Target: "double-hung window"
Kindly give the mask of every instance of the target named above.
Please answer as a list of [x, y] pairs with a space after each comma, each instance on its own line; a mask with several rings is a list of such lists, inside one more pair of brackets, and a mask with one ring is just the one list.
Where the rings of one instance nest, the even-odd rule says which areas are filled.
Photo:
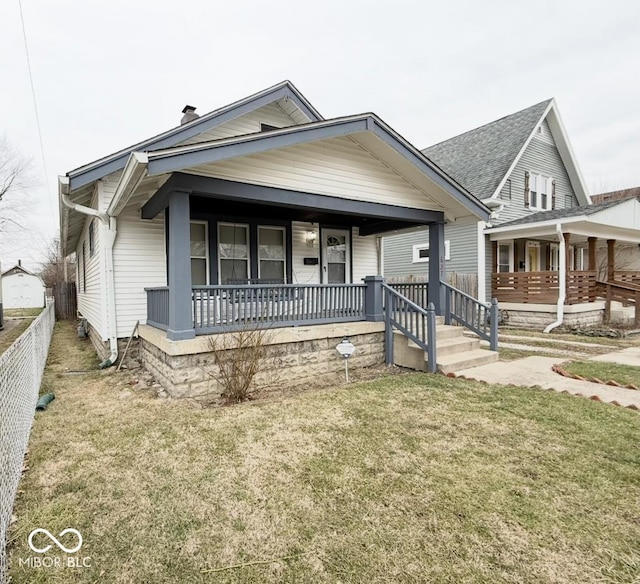
[[552, 178], [539, 174], [531, 173], [529, 178], [530, 200], [530, 209], [547, 210], [552, 210]]
[[196, 286], [203, 285], [208, 285], [209, 281], [208, 233], [207, 232], [207, 223], [203, 221], [192, 221], [190, 224], [190, 239], [191, 271], [192, 285]]
[[258, 226], [258, 277], [262, 280], [270, 280], [284, 283], [286, 271], [285, 248], [285, 227]]
[[250, 270], [249, 265], [249, 226], [245, 224], [218, 223], [218, 248], [220, 283], [222, 284], [248, 282]]

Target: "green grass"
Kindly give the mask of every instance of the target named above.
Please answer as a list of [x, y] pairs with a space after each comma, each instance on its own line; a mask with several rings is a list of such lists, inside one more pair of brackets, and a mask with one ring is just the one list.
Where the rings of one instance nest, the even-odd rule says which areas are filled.
[[[16, 513], [19, 520], [10, 534], [11, 576], [14, 583], [64, 582], [189, 583], [353, 583], [631, 583], [640, 580], [640, 416], [634, 411], [542, 390], [495, 386], [427, 374], [393, 376], [370, 382], [215, 409], [202, 409], [188, 402], [155, 399], [149, 391], [135, 390], [131, 374], [63, 375], [85, 359], [71, 324], [57, 324], [47, 377], [58, 397], [46, 411], [37, 415]], [[91, 567], [82, 569], [33, 569], [19, 565], [19, 559], [32, 556], [26, 542], [29, 532], [39, 526], [55, 534], [71, 526], [81, 531], [85, 542], [78, 556], [91, 558]]]
[[23, 308], [21, 309], [5, 309], [3, 312], [5, 317], [35, 317], [39, 315], [45, 308]]
[[622, 385], [632, 384], [640, 387], [640, 367], [636, 367], [622, 364], [594, 361], [589, 360], [587, 361], [577, 361], [571, 362], [562, 366], [566, 371], [590, 379], [596, 378], [604, 382], [612, 380]]

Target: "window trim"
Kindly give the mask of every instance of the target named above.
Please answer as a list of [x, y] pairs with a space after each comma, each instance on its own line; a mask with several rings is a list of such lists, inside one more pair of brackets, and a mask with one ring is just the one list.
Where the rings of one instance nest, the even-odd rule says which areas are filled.
[[[192, 255], [190, 250], [190, 260], [195, 259], [205, 259], [205, 264], [206, 286], [210, 285], [210, 269], [209, 246], [209, 228], [208, 221], [202, 220], [190, 220], [190, 225], [195, 224], [199, 224], [204, 225], [204, 236], [205, 256], [196, 256]], [[193, 284], [193, 273], [192, 275], [192, 286]]]
[[89, 253], [90, 257], [93, 257], [95, 250], [95, 218], [89, 224], [88, 233], [89, 249]]
[[86, 283], [87, 279], [86, 274], [86, 242], [83, 242], [82, 247], [82, 289], [83, 293], [86, 293], [86, 289], [87, 287]]
[[[430, 244], [426, 243], [427, 244], [417, 244], [413, 245], [412, 263], [429, 263], [429, 257], [420, 257], [420, 251], [429, 251]], [[445, 240], [445, 261], [450, 261], [450, 240]]]

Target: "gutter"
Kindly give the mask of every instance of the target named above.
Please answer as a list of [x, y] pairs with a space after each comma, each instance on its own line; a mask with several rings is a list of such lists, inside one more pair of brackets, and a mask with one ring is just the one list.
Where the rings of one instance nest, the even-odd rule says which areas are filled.
[[110, 350], [110, 355], [106, 360], [100, 363], [99, 368], [103, 369], [112, 366], [118, 358], [118, 352], [115, 303], [115, 291], [113, 267], [113, 249], [117, 233], [116, 218], [108, 215], [95, 209], [72, 202], [69, 196], [69, 177], [59, 177], [59, 193], [62, 204], [69, 209], [88, 216], [97, 217], [105, 227], [105, 237], [100, 237], [101, 245], [105, 253], [106, 265], [105, 275], [106, 279], [106, 296], [108, 331]]
[[565, 239], [562, 230], [561, 223], [556, 223], [556, 231], [559, 241], [559, 292], [557, 304], [557, 320], [550, 324], [544, 329], [543, 333], [548, 333], [559, 326], [563, 323], [564, 309], [564, 305], [566, 297], [566, 248]]

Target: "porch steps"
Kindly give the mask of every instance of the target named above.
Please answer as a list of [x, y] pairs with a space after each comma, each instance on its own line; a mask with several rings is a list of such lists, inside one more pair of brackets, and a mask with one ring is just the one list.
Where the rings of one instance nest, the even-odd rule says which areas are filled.
[[[469, 337], [464, 334], [465, 328], [458, 326], [436, 324], [436, 355], [438, 371], [446, 374], [465, 369], [498, 361], [498, 352], [480, 348], [480, 340], [476, 337]], [[427, 354], [421, 348], [399, 331], [394, 331], [393, 339], [394, 345], [394, 363], [399, 366], [423, 371], [427, 371]]]

